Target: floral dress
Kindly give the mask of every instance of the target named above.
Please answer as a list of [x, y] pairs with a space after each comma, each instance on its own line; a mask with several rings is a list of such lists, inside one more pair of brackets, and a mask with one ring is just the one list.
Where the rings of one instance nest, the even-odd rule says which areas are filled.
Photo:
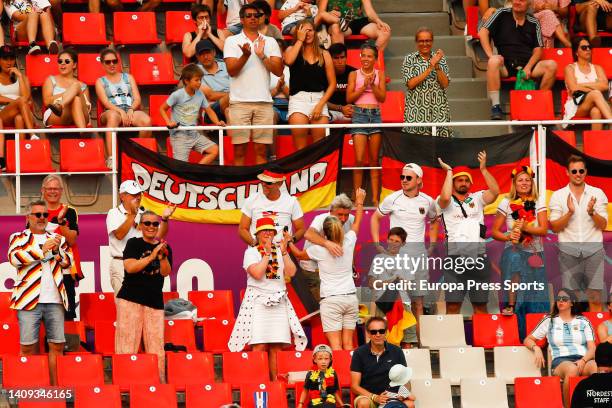
[[[545, 48], [554, 48], [554, 33], [557, 27], [562, 24], [556, 14], [551, 10], [546, 9], [533, 14], [539, 21]], [[534, 9], [537, 6], [547, 3], [554, 2], [560, 8], [565, 8], [570, 4], [571, 0], [534, 0], [533, 5]]]
[[[432, 71], [425, 80], [418, 85], [413, 90], [407, 89], [405, 99], [405, 122], [413, 123], [420, 122], [446, 122], [450, 121], [450, 112], [446, 90], [441, 87], [437, 79], [436, 71]], [[429, 65], [429, 60], [422, 57], [418, 51], [407, 55], [404, 59], [402, 67], [402, 74], [405, 84], [412, 78], [418, 76], [428, 69]], [[411, 133], [431, 135], [432, 128], [428, 127], [405, 127], [404, 132]], [[447, 127], [437, 127], [437, 136], [448, 137], [452, 137], [452, 130]], [[449, 71], [446, 59], [444, 56], [440, 61], [439, 65], [450, 81]]]

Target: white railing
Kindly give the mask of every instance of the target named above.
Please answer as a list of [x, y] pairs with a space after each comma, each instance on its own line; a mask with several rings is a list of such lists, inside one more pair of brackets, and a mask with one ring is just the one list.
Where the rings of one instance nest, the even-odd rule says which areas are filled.
[[[246, 126], [198, 126], [180, 127], [185, 130], [217, 131], [219, 139], [219, 164], [224, 166], [224, 145], [223, 140], [224, 132], [230, 130], [265, 129], [319, 128], [332, 129], [346, 129], [355, 127], [364, 128], [393, 128], [416, 127], [432, 127], [432, 135], [436, 135], [438, 127], [496, 126], [532, 126], [537, 129], [539, 135], [544, 135], [545, 126], [566, 124], [577, 125], [587, 125], [595, 123], [612, 124], [612, 120], [602, 119], [598, 120], [557, 120], [535, 121], [486, 121], [405, 123], [355, 124], [348, 123], [338, 124], [298, 125], [268, 125]], [[24, 129], [0, 130], [0, 134], [9, 135], [15, 135], [15, 173], [0, 173], [0, 177], [5, 176], [15, 176], [15, 212], [19, 215], [21, 207], [21, 176], [45, 175], [49, 173], [21, 173], [20, 144], [27, 141], [20, 141], [17, 135], [34, 133], [38, 134], [77, 133], [83, 133], [87, 134], [111, 132], [112, 138], [112, 168], [108, 171], [84, 172], [56, 172], [52, 174], [63, 175], [94, 174], [110, 174], [112, 179], [113, 199], [113, 207], [118, 204], [117, 142], [117, 133], [146, 131], [159, 132], [168, 132], [167, 127], [131, 127], [127, 128], [72, 128], [50, 129]], [[545, 137], [538, 137], [539, 144], [537, 165], [539, 169], [545, 161]], [[543, 172], [538, 171], [538, 186], [541, 191], [545, 191], [545, 178]], [[342, 170], [367, 169], [382, 169], [379, 167], [344, 167]]]

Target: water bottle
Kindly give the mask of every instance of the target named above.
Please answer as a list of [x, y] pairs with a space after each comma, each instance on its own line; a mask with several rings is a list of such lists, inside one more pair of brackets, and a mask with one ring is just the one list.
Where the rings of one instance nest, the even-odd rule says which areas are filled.
[[500, 324], [496, 331], [496, 341], [497, 345], [501, 345], [504, 344], [504, 331]]
[[153, 65], [152, 70], [152, 76], [154, 80], [159, 80], [160, 76], [160, 72], [158, 67], [157, 65]]

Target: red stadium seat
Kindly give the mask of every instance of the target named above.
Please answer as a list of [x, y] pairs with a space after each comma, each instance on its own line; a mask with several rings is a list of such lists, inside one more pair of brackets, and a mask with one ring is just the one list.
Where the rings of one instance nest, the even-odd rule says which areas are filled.
[[612, 79], [612, 48], [592, 48], [592, 63], [602, 66], [605, 72], [608, 79]]
[[93, 328], [95, 322], [99, 320], [112, 321], [116, 321], [116, 315], [115, 298], [113, 292], [107, 292], [105, 293], [82, 293], [79, 295], [80, 309], [80, 319], [85, 322], [86, 327]]
[[[41, 140], [22, 140], [20, 143], [20, 162], [21, 164], [20, 173], [44, 173], [55, 172], [51, 160], [51, 151], [49, 139], [43, 139]], [[15, 140], [6, 140], [6, 150], [7, 172], [12, 173], [16, 173]]]
[[600, 131], [584, 131], [583, 136], [583, 148], [584, 154], [603, 160], [612, 160], [612, 149], [610, 149], [610, 142], [612, 135], [612, 130], [602, 130]]
[[515, 379], [514, 389], [515, 391], [515, 408], [563, 408], [560, 381], [560, 377], [554, 376], [552, 377], [520, 377]]
[[227, 26], [226, 22], [227, 20], [227, 11], [228, 10], [225, 9], [221, 10], [217, 10], [217, 30], [221, 30], [226, 28]]
[[[105, 75], [106, 71], [105, 73], [103, 66], [100, 61], [100, 57], [99, 54], [87, 53], [79, 53], [78, 58], [78, 79], [86, 84], [90, 86], [95, 84], [96, 80], [101, 77]], [[121, 60], [119, 55], [119, 65], [121, 65]]]
[[[356, 68], [361, 67], [360, 53], [360, 49], [347, 49], [347, 65], [349, 65]], [[383, 52], [379, 52], [376, 64], [375, 63], [375, 68], [381, 70], [385, 70], [384, 57]]]
[[[69, 334], [78, 335], [80, 342], [85, 343], [87, 342], [86, 334], [86, 330], [84, 322], [80, 321], [64, 321], [64, 330], [65, 334]], [[78, 352], [87, 352], [87, 350], [81, 345]]]
[[[496, 346], [517, 346], [522, 344], [519, 339], [518, 327], [518, 323], [516, 315], [506, 316], [499, 314], [474, 314], [472, 318], [473, 328], [473, 345], [486, 348], [492, 348]], [[496, 332], [499, 326], [504, 330], [503, 342], [498, 343], [496, 337]]]
[[44, 386], [49, 386], [50, 382], [49, 373], [48, 356], [44, 355], [18, 356], [14, 355], [6, 355], [3, 357], [2, 384], [2, 388], [18, 388]]
[[208, 384], [190, 384], [186, 386], [185, 403], [185, 408], [205, 408], [216, 407], [232, 403], [232, 390], [230, 384], [222, 383], [215, 383], [211, 382]]
[[[543, 318], [550, 315], [547, 313], [526, 313], [526, 331], [527, 335], [531, 333]], [[541, 348], [546, 345], [547, 341], [546, 337], [536, 342], [536, 344]]]
[[[346, 134], [344, 137], [343, 147], [342, 154], [342, 167], [352, 167], [356, 166], [354, 146], [352, 135]], [[364, 163], [367, 165], [369, 162], [369, 152], [367, 148], [365, 153]]]
[[510, 111], [512, 120], [526, 121], [545, 120], [554, 120], [554, 108], [553, 104], [552, 91], [548, 90], [522, 91], [524, 90], [510, 90]]
[[17, 355], [20, 353], [19, 334], [19, 327], [16, 320], [14, 321], [4, 321], [0, 323], [0, 359], [5, 354]]
[[[351, 378], [350, 371], [350, 366], [352, 358], [353, 352], [352, 350], [333, 350], [332, 366], [338, 374], [340, 386], [343, 387], [350, 387]], [[354, 344], [357, 345], [356, 341]]]
[[595, 338], [596, 344], [599, 344], [599, 339], [597, 333], [597, 329], [600, 324], [610, 318], [610, 312], [582, 312], [583, 316], [587, 318], [590, 322], [593, 327], [593, 331]]
[[109, 42], [106, 37], [106, 30], [105, 15], [102, 13], [63, 13], [63, 45], [107, 45]]
[[234, 308], [233, 295], [231, 290], [215, 290], [211, 291], [188, 291], [188, 300], [192, 302], [197, 308], [198, 317], [207, 318], [226, 319], [230, 320], [234, 319]]
[[[129, 139], [136, 143], [145, 147], [148, 149], [157, 153], [158, 151], [157, 140], [153, 137], [149, 137], [145, 138], [135, 138]], [[177, 292], [163, 292], [164, 300], [164, 304], [168, 300], [179, 296]], [[171, 296], [173, 297], [166, 297]]]
[[118, 385], [122, 392], [126, 392], [134, 385], [158, 385], [160, 380], [159, 376], [157, 356], [152, 354], [116, 354], [112, 356], [112, 372], [113, 384]]
[[166, 44], [181, 44], [185, 33], [195, 31], [195, 25], [192, 19], [190, 11], [166, 11], [166, 33], [165, 40]]
[[[224, 153], [223, 151], [225, 165], [232, 165], [234, 162], [234, 146], [231, 142], [231, 136], [224, 135], [223, 139], [224, 141]], [[246, 157], [245, 160], [245, 166], [250, 166], [255, 165], [255, 160], [254, 145], [252, 141], [248, 142]]]
[[158, 384], [154, 385], [134, 385], [130, 387], [130, 408], [161, 408], [176, 407], [177, 405], [176, 391], [173, 385], [169, 384]]
[[404, 123], [405, 105], [405, 97], [404, 92], [400, 91], [386, 91], [386, 97], [385, 101], [381, 105], [381, 118], [384, 123]]
[[472, 39], [479, 39], [478, 27], [479, 17], [479, 8], [476, 6], [471, 6], [466, 8], [466, 19], [467, 35], [472, 37]]
[[10, 308], [10, 300], [13, 292], [0, 292], [0, 322], [17, 322], [17, 315], [16, 310]]
[[[277, 159], [291, 155], [297, 151], [293, 143], [293, 137], [290, 135], [278, 135], [275, 141], [276, 155]], [[312, 143], [311, 137], [309, 137], [309, 144]]]
[[[176, 299], [180, 297], [179, 293], [176, 291], [170, 291], [168, 292], [162, 292], [164, 304], [165, 303], [172, 299]], [[157, 149], [157, 145], [155, 142], [155, 149], [151, 148], [152, 145], [150, 141], [145, 143], [138, 143], [152, 150], [156, 151]], [[153, 138], [139, 138], [139, 139], [144, 140], [151, 139], [156, 140]]]
[[282, 24], [280, 19], [279, 16], [279, 10], [277, 9], [273, 9], [270, 18], [270, 24], [271, 24], [279, 28], [280, 29], [282, 28]]
[[104, 384], [104, 369], [101, 355], [95, 354], [80, 354], [78, 355], [66, 355], [58, 356], [57, 361], [57, 367], [58, 385], [64, 387], [87, 386], [98, 386]]
[[94, 351], [105, 356], [110, 356], [114, 354], [115, 350], [115, 337], [116, 323], [113, 321], [97, 320], [94, 324]]
[[207, 319], [202, 321], [204, 352], [220, 353], [229, 351], [228, 347], [228, 343], [234, 324], [234, 319], [229, 320], [227, 319]]
[[[287, 381], [288, 373], [293, 372], [308, 371], [313, 365], [312, 353], [308, 351], [287, 351], [283, 350], [278, 352], [277, 357], [277, 375], [280, 380]], [[293, 388], [296, 384], [287, 384], [287, 388]]]
[[161, 42], [157, 37], [157, 29], [155, 12], [149, 11], [144, 12], [113, 12], [114, 30], [114, 41], [115, 45], [129, 45], [158, 44]]
[[[166, 123], [161, 116], [159, 109], [161, 105], [167, 101], [169, 95], [149, 95], [149, 115], [151, 118], [152, 126], [161, 126], [165, 127]], [[172, 109], [168, 109], [167, 114], [170, 115]]]
[[245, 384], [240, 387], [240, 397], [242, 406], [249, 407], [255, 407], [255, 392], [267, 392], [268, 407], [281, 408], [287, 408], [287, 400], [285, 387], [284, 383], [276, 382], [271, 383], [267, 382], [260, 383]]
[[167, 373], [168, 383], [173, 384], [178, 391], [185, 391], [186, 386], [193, 384], [202, 384], [214, 382], [215, 377], [214, 368], [214, 359], [212, 353], [193, 352], [195, 353], [167, 353]]
[[556, 79], [562, 81], [566, 78], [564, 73], [566, 66], [574, 62], [572, 56], [572, 48], [543, 48], [542, 60], [554, 60], [557, 64]]
[[59, 71], [58, 68], [57, 57], [50, 55], [40, 54], [38, 55], [26, 55], [25, 62], [26, 67], [25, 72], [31, 86], [36, 87], [41, 87], [48, 76], [52, 75], [58, 75]]
[[176, 346], [180, 345], [185, 346], [188, 352], [193, 352], [197, 351], [195, 340], [194, 324], [192, 320], [182, 320], [164, 320], [164, 342], [173, 344]]
[[232, 385], [232, 387], [237, 388], [243, 384], [265, 382], [269, 381], [268, 356], [267, 352], [261, 351], [251, 351], [249, 352], [227, 352], [223, 353], [223, 381]]
[[89, 408], [93, 407], [116, 408], [121, 408], [121, 394], [118, 385], [100, 385], [98, 386], [83, 386], [75, 388], [75, 397], [74, 408]]
[[[174, 77], [174, 68], [171, 53], [151, 53], [149, 54], [130, 54], [129, 60], [132, 74], [139, 85], [175, 85], [178, 81]], [[154, 66], [157, 66], [159, 71], [159, 78], [154, 78], [152, 73]]]
[[109, 170], [105, 163], [104, 148], [104, 141], [100, 138], [94, 138], [90, 139], [60, 139], [60, 170], [63, 172], [103, 172]]
[[574, 131], [568, 131], [554, 130], [553, 133], [555, 134], [564, 141], [574, 147], [577, 147], [576, 136]]
[[578, 384], [578, 383], [587, 378], [589, 377], [587, 376], [571, 376], [573, 377], [569, 377], [569, 401], [571, 401], [572, 396], [575, 389]]

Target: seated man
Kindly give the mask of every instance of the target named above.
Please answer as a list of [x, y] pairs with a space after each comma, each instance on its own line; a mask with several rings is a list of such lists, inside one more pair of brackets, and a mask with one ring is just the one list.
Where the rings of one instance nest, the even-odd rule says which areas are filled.
[[572, 0], [572, 4], [575, 4], [577, 16], [576, 28], [582, 31], [586, 32], [589, 40], [594, 47], [599, 47], [601, 44], [601, 39], [597, 34], [598, 28], [602, 30], [612, 30], [612, 3], [605, 0], [598, 0], [594, 1], [590, 0]]
[[[214, 43], [209, 40], [200, 40], [196, 46], [196, 56], [198, 63], [197, 65], [203, 70], [204, 74], [202, 81], [201, 89], [208, 101], [220, 120], [225, 121], [225, 111], [229, 105], [229, 88], [230, 78], [224, 61], [215, 59], [216, 52]], [[207, 116], [204, 122], [210, 123]]]
[[337, 43], [331, 45], [329, 49], [333, 62], [336, 78], [336, 89], [327, 104], [332, 123], [345, 122], [351, 122], [353, 111], [353, 105], [346, 102], [346, 92], [349, 73], [357, 69], [347, 64], [347, 47], [343, 44]]
[[[512, 0], [512, 8], [502, 8], [496, 11], [483, 25], [479, 32], [480, 40], [484, 51], [489, 58], [487, 69], [487, 90], [492, 103], [491, 120], [503, 120], [503, 114], [500, 104], [500, 77], [514, 77], [520, 68], [524, 71], [526, 79], [537, 78], [541, 79], [540, 89], [545, 90], [551, 89], [554, 84], [557, 65], [555, 61], [551, 60], [540, 61], [543, 44], [540, 26], [536, 18], [526, 13], [532, 0]], [[492, 40], [498, 50], [499, 54], [493, 55]]]

